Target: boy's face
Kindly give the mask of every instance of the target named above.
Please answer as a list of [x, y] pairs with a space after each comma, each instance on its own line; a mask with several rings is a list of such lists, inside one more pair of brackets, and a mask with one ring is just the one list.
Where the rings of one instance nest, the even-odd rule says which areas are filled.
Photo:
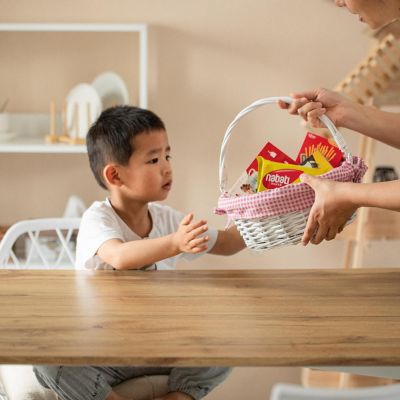
[[166, 199], [172, 186], [172, 171], [170, 161], [170, 148], [168, 141], [167, 133], [163, 130], [159, 130], [137, 135], [134, 139], [133, 145], [135, 150], [131, 156], [128, 165], [119, 167], [120, 177], [123, 183], [122, 189], [127, 196], [133, 200], [144, 202], [159, 201]]

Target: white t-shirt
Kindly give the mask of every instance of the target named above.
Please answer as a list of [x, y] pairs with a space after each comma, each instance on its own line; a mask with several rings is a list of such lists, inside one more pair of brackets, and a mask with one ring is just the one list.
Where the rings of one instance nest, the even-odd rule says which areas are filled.
[[[113, 267], [100, 259], [96, 253], [100, 246], [105, 242], [111, 239], [119, 239], [124, 242], [136, 240], [147, 240], [142, 238], [130, 229], [122, 219], [120, 218], [112, 207], [108, 199], [104, 201], [98, 201], [93, 203], [83, 214], [77, 239], [76, 268], [85, 269], [113, 269]], [[158, 238], [176, 232], [184, 214], [175, 210], [170, 207], [154, 203], [149, 203], [149, 210], [152, 220], [152, 228], [148, 238]], [[178, 260], [182, 257], [188, 259], [192, 259], [207, 252], [213, 248], [217, 238], [217, 230], [210, 229], [203, 234], [209, 236], [208, 247], [204, 252], [196, 254], [181, 253], [176, 256], [159, 261], [150, 266], [144, 267], [144, 269], [175, 269]]]

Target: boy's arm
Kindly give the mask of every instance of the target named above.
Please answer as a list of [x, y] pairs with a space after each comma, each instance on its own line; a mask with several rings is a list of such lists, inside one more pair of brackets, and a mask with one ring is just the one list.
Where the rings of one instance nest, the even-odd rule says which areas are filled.
[[218, 234], [216, 242], [214, 246], [209, 253], [217, 255], [232, 255], [238, 252], [246, 247], [246, 246], [242, 237], [235, 226], [233, 226], [228, 229], [223, 231], [218, 231]]
[[168, 235], [159, 238], [138, 240], [124, 242], [119, 239], [111, 239], [103, 243], [98, 249], [97, 254], [103, 261], [117, 269], [138, 269], [167, 258], [175, 256], [181, 252], [192, 253], [198, 253], [204, 251], [207, 247], [206, 243], [209, 239], [209, 236], [198, 237], [207, 230], [206, 221], [202, 220], [192, 223], [193, 218], [193, 214], [189, 214], [183, 218], [177, 231]]

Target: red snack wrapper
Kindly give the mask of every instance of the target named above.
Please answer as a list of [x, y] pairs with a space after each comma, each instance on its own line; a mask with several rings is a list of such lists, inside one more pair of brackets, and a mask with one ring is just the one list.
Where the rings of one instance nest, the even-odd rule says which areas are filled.
[[[266, 160], [283, 163], [290, 164], [296, 164], [295, 161], [278, 148], [268, 141], [261, 150], [258, 155], [262, 157]], [[255, 172], [258, 172], [258, 161], [256, 157], [253, 161], [246, 169], [247, 174], [250, 176]]]
[[316, 150], [320, 151], [323, 156], [328, 160], [331, 165], [335, 168], [342, 164], [343, 154], [337, 146], [327, 139], [309, 132], [307, 134], [296, 159], [296, 164], [303, 164], [307, 158], [314, 154]]

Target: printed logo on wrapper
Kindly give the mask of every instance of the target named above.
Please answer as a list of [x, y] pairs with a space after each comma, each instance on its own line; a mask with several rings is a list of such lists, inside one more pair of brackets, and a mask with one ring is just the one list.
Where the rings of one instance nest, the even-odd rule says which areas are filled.
[[286, 185], [288, 185], [300, 179], [298, 178], [304, 173], [303, 171], [291, 170], [288, 169], [284, 170], [278, 170], [266, 175], [262, 179], [262, 184], [265, 189], [274, 189]]
[[331, 170], [333, 168], [323, 155], [317, 150], [313, 155], [317, 168], [288, 164], [274, 162], [259, 156], [257, 158], [259, 164], [258, 173], [258, 178], [257, 191], [260, 192], [264, 190], [274, 189], [291, 184], [300, 182], [299, 176], [304, 173], [316, 176], [317, 175], [321, 175]]

